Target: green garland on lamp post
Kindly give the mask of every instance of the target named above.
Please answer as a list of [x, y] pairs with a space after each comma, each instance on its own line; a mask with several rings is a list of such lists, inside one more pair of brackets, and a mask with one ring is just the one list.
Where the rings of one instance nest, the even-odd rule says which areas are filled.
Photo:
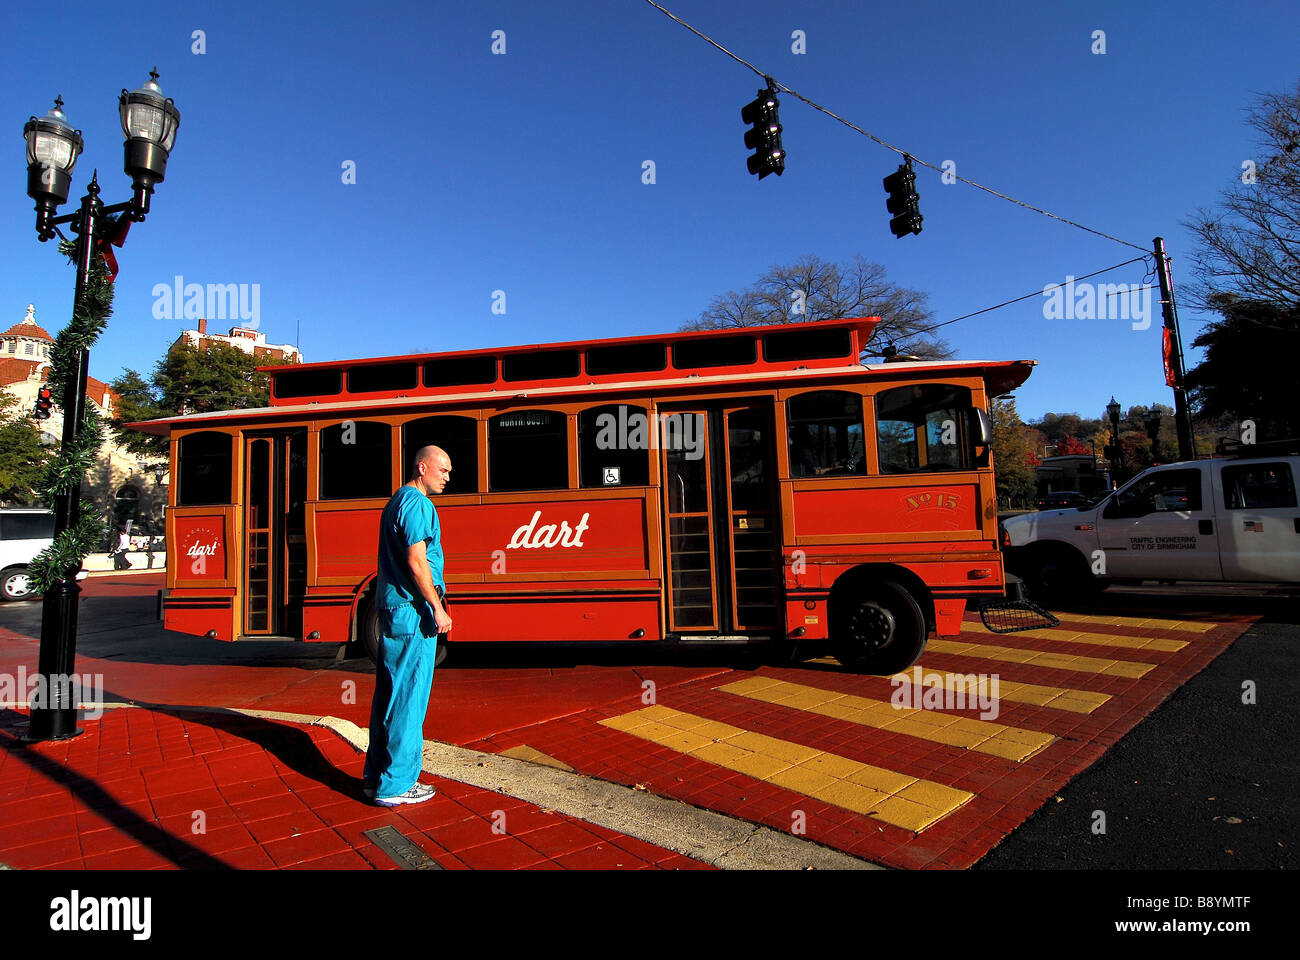
[[[54, 403], [67, 415], [69, 406], [63, 393], [82, 351], [88, 351], [105, 328], [111, 315], [114, 289], [101, 255], [92, 259], [83, 297], [74, 305], [72, 320], [58, 335], [50, 353], [51, 365], [47, 380]], [[78, 520], [29, 562], [29, 575], [37, 592], [46, 593], [65, 577], [68, 570], [80, 570], [86, 557], [101, 544], [107, 523], [89, 500], [81, 499]], [[103, 427], [96, 412], [87, 406], [80, 431], [72, 443], [66, 445], [47, 466], [40, 485], [41, 500], [53, 509], [59, 497], [78, 487], [94, 464], [103, 441]], [[77, 255], [77, 242], [62, 241], [58, 250], [75, 263]]]

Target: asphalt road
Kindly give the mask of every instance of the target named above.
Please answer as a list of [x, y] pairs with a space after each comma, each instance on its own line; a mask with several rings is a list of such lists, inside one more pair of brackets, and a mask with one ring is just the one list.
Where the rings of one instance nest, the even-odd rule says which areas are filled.
[[[1300, 670], [1300, 599], [1224, 591], [1221, 603], [1259, 609], [1266, 615], [1203, 672], [1194, 677], [1094, 764], [990, 852], [974, 869], [1275, 869], [1300, 867]], [[1204, 590], [1182, 587], [1138, 588], [1114, 593], [1184, 594], [1195, 603], [1206, 603]], [[1254, 683], [1255, 704], [1243, 703], [1244, 684]], [[1097, 810], [1104, 814], [1105, 833], [1094, 832]]]

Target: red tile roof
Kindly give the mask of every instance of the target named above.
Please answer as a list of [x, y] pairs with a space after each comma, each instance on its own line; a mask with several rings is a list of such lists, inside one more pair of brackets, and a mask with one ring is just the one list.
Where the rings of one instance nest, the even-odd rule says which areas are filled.
[[27, 380], [33, 369], [37, 366], [37, 362], [14, 357], [1, 357], [0, 362], [0, 386], [5, 386]]
[[118, 396], [107, 384], [92, 377], [87, 376], [87, 396], [98, 404], [101, 408], [105, 406], [105, 396], [111, 396], [113, 405], [116, 406], [118, 400]]
[[3, 332], [0, 336], [17, 336], [28, 337], [47, 340], [53, 342], [55, 338], [44, 329], [32, 323], [20, 322]]

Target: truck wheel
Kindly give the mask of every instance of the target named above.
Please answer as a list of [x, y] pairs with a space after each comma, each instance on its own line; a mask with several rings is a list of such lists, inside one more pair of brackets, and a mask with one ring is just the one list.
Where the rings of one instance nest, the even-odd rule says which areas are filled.
[[1042, 601], [1054, 603], [1085, 600], [1099, 593], [1107, 584], [1092, 573], [1085, 559], [1076, 551], [1066, 548], [1039, 550], [1027, 557], [1020, 576], [1026, 581], [1032, 598]]
[[922, 654], [927, 640], [927, 627], [922, 609], [911, 593], [895, 581], [881, 580], [856, 586], [848, 596], [839, 598], [830, 622], [835, 656], [844, 665], [860, 672], [881, 675], [892, 675], [914, 664]]

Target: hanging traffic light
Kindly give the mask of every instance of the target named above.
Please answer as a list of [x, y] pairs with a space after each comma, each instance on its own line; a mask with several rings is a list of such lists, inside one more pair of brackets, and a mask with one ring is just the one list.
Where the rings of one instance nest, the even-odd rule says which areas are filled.
[[887, 199], [887, 210], [894, 216], [890, 223], [891, 232], [897, 239], [909, 234], [917, 234], [921, 232], [923, 219], [919, 212], [919, 196], [915, 189], [916, 177], [912, 167], [911, 157], [907, 155], [905, 164], [900, 165], [896, 172], [884, 178], [882, 182], [889, 195]]
[[775, 95], [775, 86], [771, 78], [767, 78], [768, 84], [767, 89], [758, 91], [758, 98], [742, 108], [742, 120], [753, 128], [745, 133], [745, 147], [755, 151], [748, 159], [747, 164], [750, 174], [757, 174], [760, 180], [772, 173], [779, 175], [783, 174], [785, 163], [785, 153], [782, 146], [781, 135], [782, 128], [778, 116], [779, 101]]
[[35, 406], [34, 415], [37, 419], [47, 419], [51, 416], [52, 402], [52, 392], [50, 387], [41, 387], [38, 392]]

